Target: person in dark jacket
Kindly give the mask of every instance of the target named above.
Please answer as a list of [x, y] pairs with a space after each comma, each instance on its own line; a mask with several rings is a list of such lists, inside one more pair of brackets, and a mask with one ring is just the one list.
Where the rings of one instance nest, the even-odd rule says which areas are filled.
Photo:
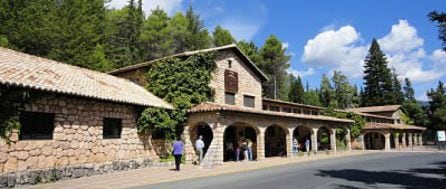
[[184, 146], [183, 142], [181, 141], [181, 137], [177, 137], [176, 141], [173, 144], [173, 151], [172, 153], [175, 159], [176, 170], [175, 168], [175, 170], [179, 171], [180, 169], [180, 165], [182, 157]]

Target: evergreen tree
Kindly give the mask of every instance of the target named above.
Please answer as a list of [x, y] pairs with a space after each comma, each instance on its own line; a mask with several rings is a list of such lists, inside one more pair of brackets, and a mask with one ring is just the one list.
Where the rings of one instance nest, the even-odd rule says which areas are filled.
[[404, 99], [407, 101], [416, 101], [415, 98], [414, 90], [412, 86], [411, 81], [410, 82], [409, 78], [405, 78], [405, 84], [403, 88], [404, 92]]
[[334, 100], [334, 93], [333, 88], [331, 84], [329, 79], [328, 78], [325, 74], [323, 74], [320, 89], [320, 102], [321, 102], [323, 106], [328, 107], [332, 100]]
[[187, 47], [185, 48], [188, 50], [196, 50], [208, 48], [211, 46], [211, 38], [207, 30], [204, 26], [204, 21], [202, 20], [201, 19], [199, 15], [195, 13], [191, 5], [190, 4], [189, 8], [186, 13], [187, 25], [187, 30], [188, 32], [186, 36], [186, 43]]
[[290, 57], [285, 54], [286, 49], [283, 48], [282, 43], [275, 35], [271, 35], [266, 41], [263, 47], [259, 50], [260, 60], [258, 63], [259, 68], [271, 79], [263, 84], [264, 93], [267, 97], [275, 99], [279, 98], [284, 99], [287, 97], [288, 93], [282, 89], [285, 87], [286, 83], [285, 84], [287, 74], [286, 70], [290, 67], [289, 62]]
[[387, 66], [387, 62], [386, 58], [384, 54], [381, 50], [378, 43], [377, 43], [376, 39], [373, 39], [368, 55], [366, 56], [365, 63], [364, 78], [365, 82], [364, 97], [364, 103], [366, 106], [385, 105], [394, 104], [395, 101], [392, 75], [390, 70]]
[[443, 50], [446, 51], [446, 12], [441, 12], [433, 11], [428, 14], [428, 16], [431, 22], [437, 22], [438, 26], [437, 24], [439, 34], [439, 38], [443, 43]]
[[429, 99], [429, 119], [431, 122], [430, 127], [434, 130], [445, 130], [446, 128], [446, 89], [444, 85], [440, 80], [439, 83], [436, 89], [431, 89], [427, 94], [427, 95]]
[[360, 105], [360, 107], [364, 107], [365, 105], [365, 95], [363, 87], [361, 86], [359, 95], [360, 99], [359, 97], [360, 101], [359, 107]]
[[355, 98], [355, 96], [358, 96], [356, 86], [354, 87], [349, 83], [346, 76], [340, 71], [334, 71], [333, 78], [332, 76], [332, 81], [334, 85], [334, 89], [335, 97], [334, 97], [337, 103], [337, 108], [341, 108], [344, 109], [353, 107], [353, 102]]
[[217, 47], [231, 44], [236, 42], [236, 40], [234, 39], [229, 31], [229, 30], [224, 29], [219, 25], [214, 29], [213, 36], [213, 45]]
[[295, 76], [291, 75], [290, 77], [291, 77], [290, 82], [291, 82], [288, 99], [289, 99], [289, 101], [296, 103], [304, 103], [304, 95], [305, 93], [301, 78], [298, 75], [297, 80]]
[[177, 12], [171, 19], [169, 23], [169, 27], [170, 29], [173, 42], [172, 48], [174, 52], [175, 53], [179, 53], [184, 52], [190, 49], [187, 38], [188, 38], [189, 34], [188, 29], [188, 21], [186, 17], [180, 12]]
[[152, 10], [152, 13], [147, 19], [144, 23], [144, 27], [141, 35], [139, 41], [140, 39], [141, 48], [145, 50], [141, 53], [144, 60], [149, 60], [158, 58], [163, 57], [174, 54], [173, 47], [172, 49], [173, 43], [173, 37], [171, 34], [171, 27], [169, 27], [169, 23], [170, 19], [167, 14], [161, 9], [157, 8], [157, 9]]
[[258, 48], [253, 41], [247, 42], [244, 40], [242, 40], [237, 43], [237, 47], [248, 57], [257, 65], [259, 64], [260, 59], [259, 52]]
[[309, 90], [305, 91], [304, 100], [304, 104], [312, 105], [317, 106], [322, 106], [322, 104], [319, 97], [320, 97], [320, 92], [316, 89], [307, 89]]
[[403, 95], [401, 84], [396, 73], [395, 69], [394, 68], [392, 73], [393, 77], [393, 86], [394, 104], [398, 104], [399, 105], [403, 103], [404, 99], [404, 93]]

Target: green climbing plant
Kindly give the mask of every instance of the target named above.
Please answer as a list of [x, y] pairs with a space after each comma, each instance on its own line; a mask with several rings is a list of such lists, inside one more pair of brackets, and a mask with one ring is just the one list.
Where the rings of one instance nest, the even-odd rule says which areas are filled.
[[[153, 107], [144, 110], [138, 121], [138, 131], [143, 132], [148, 130], [153, 131], [162, 131], [167, 139], [172, 139], [183, 132], [183, 128], [187, 118], [188, 110], [196, 104], [209, 100], [213, 97], [214, 91], [209, 85], [212, 78], [212, 73], [216, 67], [215, 58], [217, 53], [213, 52], [207, 52], [205, 53], [200, 53], [188, 56], [172, 57], [160, 60], [153, 63], [146, 75], [146, 79], [147, 83], [146, 88], [155, 95], [162, 98], [173, 105], [174, 109], [171, 111], [159, 108]], [[151, 116], [162, 116], [158, 119]]]
[[352, 112], [345, 112], [337, 111], [331, 108], [327, 108], [324, 112], [324, 115], [338, 118], [347, 119], [354, 121], [350, 128], [350, 134], [352, 138], [354, 138], [358, 137], [361, 133], [363, 126], [364, 128], [365, 122], [365, 121], [362, 116], [359, 115]]
[[23, 110], [25, 104], [30, 101], [31, 97], [29, 91], [6, 86], [0, 86], [0, 100], [1, 98], [0, 105], [0, 138], [4, 140], [9, 144], [11, 142], [10, 138], [14, 130], [20, 130], [20, 120], [19, 122], [20, 114], [20, 110]]

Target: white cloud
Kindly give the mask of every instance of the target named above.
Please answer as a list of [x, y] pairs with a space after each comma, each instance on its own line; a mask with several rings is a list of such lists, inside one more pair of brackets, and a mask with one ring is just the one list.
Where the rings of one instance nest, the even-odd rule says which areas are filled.
[[306, 70], [302, 71], [297, 70], [290, 67], [287, 71], [289, 74], [293, 74], [296, 77], [300, 76], [301, 77], [310, 76], [314, 74], [315, 72], [314, 68], [310, 67]]
[[282, 48], [285, 49], [287, 49], [289, 47], [289, 43], [287, 42], [283, 42], [282, 44]]
[[[181, 9], [181, 4], [184, 0], [144, 0], [142, 1], [143, 5], [143, 9], [146, 15], [146, 16], [151, 14], [151, 10], [152, 10], [158, 7], [164, 10], [170, 15]], [[119, 9], [127, 5], [128, 4], [128, 0], [112, 0], [107, 4], [110, 8], [114, 8]]]
[[[393, 25], [389, 33], [378, 40], [381, 48], [386, 55], [390, 66], [395, 68], [401, 79], [407, 77], [414, 82], [428, 82], [436, 80], [446, 75], [446, 53], [440, 49], [436, 50], [430, 55], [426, 53], [423, 46], [424, 40], [418, 36], [416, 28], [410, 25], [407, 20], [400, 20], [398, 23]], [[363, 45], [359, 44], [361, 40], [360, 35], [353, 26], [347, 25], [335, 30], [334, 29], [321, 32], [312, 39], [308, 40], [304, 48], [304, 52], [301, 58], [302, 62], [312, 66], [327, 68], [331, 71], [334, 70], [340, 70], [351, 78], [359, 77], [363, 75], [363, 67], [364, 61], [369, 45]]]
[[417, 31], [414, 27], [409, 24], [407, 20], [399, 20], [399, 23], [392, 26], [391, 32], [382, 38], [378, 40], [378, 44], [379, 43], [382, 50], [389, 53], [402, 52], [408, 52], [419, 47], [423, 46], [424, 40], [417, 35]]
[[359, 45], [360, 39], [360, 33], [352, 26], [348, 25], [342, 27], [338, 30], [330, 30], [319, 33], [315, 38], [308, 40], [304, 48], [304, 53], [301, 58], [302, 62], [319, 67], [329, 68], [333, 70], [341, 70], [346, 74], [354, 78], [362, 75], [363, 66], [363, 61], [367, 51], [366, 46]]
[[234, 37], [238, 40], [242, 40], [243, 39], [247, 40], [251, 40], [254, 36], [260, 29], [263, 24], [263, 22], [257, 22], [259, 21], [253, 22], [253, 21], [240, 18], [229, 18], [225, 20], [221, 23], [222, 27], [229, 30]]

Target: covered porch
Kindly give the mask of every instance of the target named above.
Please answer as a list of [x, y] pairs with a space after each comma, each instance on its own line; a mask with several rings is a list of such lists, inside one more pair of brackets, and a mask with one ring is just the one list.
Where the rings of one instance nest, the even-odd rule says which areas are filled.
[[[213, 103], [203, 103], [191, 109], [187, 124], [182, 135], [185, 142], [185, 150], [186, 162], [190, 163], [197, 160], [197, 156], [193, 145], [199, 136], [203, 136], [204, 141], [209, 144], [205, 148], [204, 162], [210, 164], [221, 164], [226, 161], [233, 161], [238, 160], [242, 161], [245, 157], [237, 149], [243, 141], [248, 141], [252, 142], [252, 151], [254, 160], [260, 160], [271, 157], [287, 157], [293, 155], [293, 140], [296, 139], [299, 145], [299, 151], [307, 151], [315, 152], [322, 150], [337, 151], [336, 142], [336, 138], [341, 138], [345, 143], [345, 150], [351, 151], [350, 134], [349, 126], [352, 122], [351, 120], [341, 119], [319, 115], [309, 115], [279, 112], [273, 112]], [[336, 130], [343, 130], [342, 136], [336, 136]], [[304, 147], [307, 140], [310, 143], [309, 148]]]

